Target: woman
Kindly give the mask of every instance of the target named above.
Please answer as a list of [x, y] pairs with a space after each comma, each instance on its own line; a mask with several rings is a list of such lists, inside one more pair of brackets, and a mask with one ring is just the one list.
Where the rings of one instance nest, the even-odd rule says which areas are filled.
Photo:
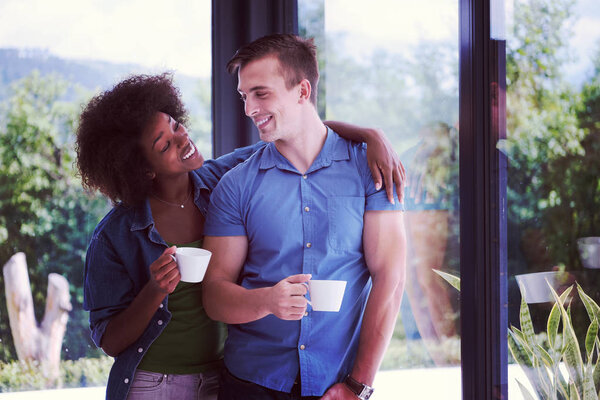
[[[107, 399], [215, 399], [218, 388], [218, 372], [222, 364], [222, 352], [226, 333], [224, 325], [208, 319], [201, 303], [201, 284], [182, 283], [173, 255], [177, 246], [201, 246], [204, 220], [211, 191], [225, 172], [246, 159], [264, 144], [258, 143], [205, 163], [185, 129], [187, 114], [170, 75], [134, 76], [92, 99], [81, 114], [77, 137], [77, 162], [84, 187], [91, 190], [98, 189], [116, 205], [98, 225], [91, 239], [85, 263], [84, 308], [89, 311], [93, 342], [115, 358], [107, 386]], [[381, 156], [373, 158], [372, 166], [383, 166], [387, 179], [394, 175], [397, 183], [405, 172], [380, 132], [366, 130], [366, 136], [373, 139], [370, 149]], [[345, 124], [335, 123], [329, 125], [344, 136], [356, 139], [361, 131]], [[380, 181], [380, 171], [376, 170], [373, 175]]]

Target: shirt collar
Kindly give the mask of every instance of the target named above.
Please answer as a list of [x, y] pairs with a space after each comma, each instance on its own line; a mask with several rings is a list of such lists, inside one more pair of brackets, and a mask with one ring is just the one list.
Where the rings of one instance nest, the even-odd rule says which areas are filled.
[[[320, 152], [307, 172], [311, 172], [322, 168], [330, 166], [333, 161], [349, 160], [349, 156], [348, 143], [336, 133], [327, 126], [327, 138]], [[270, 143], [266, 146], [260, 162], [260, 169], [268, 169], [274, 167], [295, 172], [298, 172], [281, 153], [277, 150], [274, 143]]]
[[[142, 203], [133, 208], [133, 219], [130, 230], [133, 231], [142, 230], [154, 224], [154, 222], [148, 198], [145, 198]], [[189, 173], [193, 187], [194, 201], [198, 206], [202, 190], [209, 190], [209, 189], [196, 173]]]

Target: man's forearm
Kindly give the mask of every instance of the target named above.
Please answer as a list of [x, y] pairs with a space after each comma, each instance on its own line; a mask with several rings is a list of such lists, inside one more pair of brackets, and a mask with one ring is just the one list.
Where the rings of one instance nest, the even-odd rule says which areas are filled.
[[234, 283], [224, 280], [217, 280], [203, 284], [203, 303], [207, 313], [210, 318], [230, 324], [240, 324], [255, 321], [268, 315], [265, 298], [270, 288], [248, 289]]
[[357, 357], [350, 375], [359, 382], [372, 386], [375, 375], [380, 365], [393, 333], [401, 302], [404, 286], [404, 278], [380, 276], [373, 280], [373, 286], [364, 312]]

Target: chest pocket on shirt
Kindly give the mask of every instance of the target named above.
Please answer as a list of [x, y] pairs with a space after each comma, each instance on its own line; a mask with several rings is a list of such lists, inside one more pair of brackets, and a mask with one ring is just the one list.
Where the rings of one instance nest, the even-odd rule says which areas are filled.
[[365, 197], [331, 197], [327, 199], [329, 228], [328, 238], [329, 245], [332, 250], [340, 252], [355, 251], [360, 251], [362, 246], [363, 219], [365, 207]]

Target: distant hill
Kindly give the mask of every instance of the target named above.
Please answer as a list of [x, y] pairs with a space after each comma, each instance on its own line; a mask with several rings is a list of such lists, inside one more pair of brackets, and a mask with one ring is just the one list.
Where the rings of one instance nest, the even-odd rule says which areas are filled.
[[[10, 84], [29, 75], [32, 71], [37, 70], [43, 75], [58, 74], [71, 83], [75, 83], [86, 89], [96, 92], [100, 89], [107, 89], [133, 72], [138, 73], [156, 73], [160, 71], [151, 71], [146, 67], [134, 64], [119, 64], [95, 60], [73, 60], [60, 58], [44, 50], [28, 49], [0, 48], [0, 102], [10, 95]], [[180, 88], [184, 102], [192, 114], [200, 114], [210, 116], [210, 111], [207, 104], [202, 104], [199, 93], [204, 92], [210, 93], [210, 83], [209, 78], [198, 78], [176, 73], [176, 83]], [[75, 95], [74, 93], [68, 93], [67, 99]]]

